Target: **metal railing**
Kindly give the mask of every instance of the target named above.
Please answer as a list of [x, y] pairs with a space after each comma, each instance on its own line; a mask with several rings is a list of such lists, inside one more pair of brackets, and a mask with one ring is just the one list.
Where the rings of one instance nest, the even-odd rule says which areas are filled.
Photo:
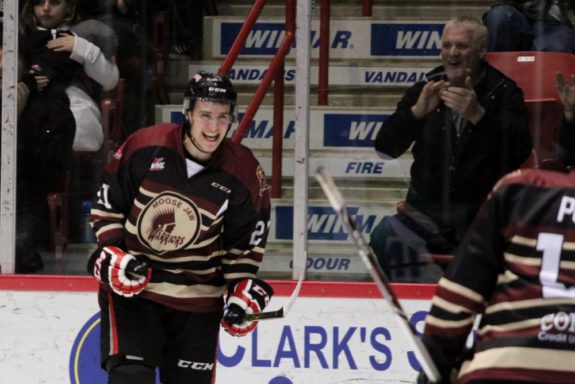
[[[319, 46], [318, 84], [318, 105], [323, 106], [328, 105], [329, 81], [328, 75], [329, 73], [329, 40], [330, 30], [331, 8], [331, 0], [321, 0], [320, 19]], [[362, 0], [362, 17], [368, 17], [372, 16], [373, 8], [373, 0]]]
[[[258, 87], [244, 115], [232, 137], [233, 141], [240, 142], [260, 106], [262, 101], [266, 94], [272, 81], [274, 82], [273, 124], [271, 196], [275, 198], [281, 197], [282, 162], [283, 152], [283, 120], [285, 87], [284, 78], [285, 59], [293, 44], [295, 37], [295, 18], [296, 0], [287, 0], [285, 4], [286, 24], [284, 37], [262, 81]], [[321, 0], [319, 57], [318, 82], [318, 105], [328, 105], [329, 46], [330, 22], [330, 11], [331, 7], [330, 0]], [[256, 0], [228, 53], [218, 71], [219, 74], [228, 74], [242, 49], [250, 32], [257, 20], [265, 4], [265, 0]], [[372, 16], [373, 0], [362, 0], [362, 16]]]
[[[272, 81], [274, 81], [274, 112], [272, 162], [272, 180], [271, 184], [272, 192], [272, 197], [281, 197], [281, 166], [283, 150], [282, 144], [284, 100], [284, 76], [285, 58], [294, 42], [295, 34], [295, 0], [286, 0], [286, 20], [285, 35], [262, 81], [258, 87], [237, 129], [233, 135], [232, 140], [236, 142], [240, 142], [267, 92]], [[218, 72], [220, 74], [227, 74], [231, 68], [242, 48], [265, 3], [265, 0], [257, 0], [253, 6]]]

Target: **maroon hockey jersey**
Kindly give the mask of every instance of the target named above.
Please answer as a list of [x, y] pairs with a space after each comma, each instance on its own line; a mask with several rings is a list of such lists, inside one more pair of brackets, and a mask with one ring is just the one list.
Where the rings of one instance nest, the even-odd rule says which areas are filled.
[[477, 314], [481, 316], [475, 335], [474, 355], [463, 362], [459, 374], [459, 383], [492, 382], [497, 379], [509, 382], [558, 383], [575, 383], [575, 172], [565, 173], [537, 170], [522, 170], [508, 175], [497, 184], [463, 240], [444, 278], [440, 280], [425, 327], [424, 341], [441, 371], [445, 376], [461, 357], [468, 334], [472, 329]]
[[115, 245], [147, 261], [153, 270], [151, 282], [141, 296], [179, 310], [195, 312], [220, 311], [223, 305], [222, 294], [231, 280], [255, 277], [262, 260], [270, 223], [270, 200], [267, 182], [261, 166], [248, 148], [225, 139], [206, 166], [186, 158], [182, 141], [183, 129], [178, 125], [164, 123], [139, 130], [128, 138], [115, 154], [113, 159], [107, 166], [91, 215], [91, 222], [97, 236], [99, 246]]

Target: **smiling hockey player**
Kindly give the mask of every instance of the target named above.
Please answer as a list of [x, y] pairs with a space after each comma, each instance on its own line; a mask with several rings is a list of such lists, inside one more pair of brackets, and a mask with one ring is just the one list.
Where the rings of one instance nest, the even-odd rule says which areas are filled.
[[[159, 368], [162, 383], [183, 383], [206, 384], [215, 382], [216, 349], [221, 322], [225, 330], [236, 337], [246, 335], [256, 327], [257, 322], [245, 320], [245, 314], [260, 313], [268, 303], [273, 293], [269, 284], [255, 277], [263, 257], [269, 228], [270, 200], [266, 179], [261, 166], [249, 149], [226, 138], [231, 125], [237, 96], [228, 77], [200, 72], [191, 79], [184, 94], [183, 111], [186, 120], [183, 126], [165, 123], [138, 130], [125, 141], [107, 167], [92, 210], [91, 221], [100, 246], [90, 259], [88, 270], [101, 282], [98, 298], [101, 311], [101, 363], [109, 375], [109, 383], [155, 383], [155, 368]], [[222, 320], [224, 301], [228, 309]]]

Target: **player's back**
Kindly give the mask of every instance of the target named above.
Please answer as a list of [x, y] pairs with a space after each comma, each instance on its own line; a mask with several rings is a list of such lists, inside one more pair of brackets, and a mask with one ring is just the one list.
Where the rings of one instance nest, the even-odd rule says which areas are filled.
[[[463, 364], [461, 372], [465, 382], [473, 383], [475, 379], [493, 379], [492, 374], [503, 375], [510, 380], [524, 380], [541, 383], [575, 382], [575, 276], [575, 172], [567, 173], [533, 170], [523, 170], [508, 176], [500, 181], [490, 196], [483, 217], [489, 217], [484, 227], [475, 229], [485, 231], [484, 241], [494, 243], [485, 249], [494, 250], [492, 257], [486, 256], [487, 262], [495, 262], [499, 269], [493, 289], [486, 298], [487, 302], [477, 334], [477, 347], [473, 360]], [[489, 227], [497, 228], [493, 233]]]
[[[504, 221], [500, 227], [507, 242], [504, 257], [508, 268], [519, 276], [530, 278], [532, 274], [527, 266], [530, 265], [539, 271], [538, 276], [543, 290], [552, 287], [559, 288], [558, 282], [561, 281], [567, 288], [575, 283], [575, 270], [569, 266], [575, 262], [575, 225], [575, 172], [567, 173], [537, 170], [523, 170], [505, 178], [497, 185], [491, 198], [501, 200], [499, 206], [501, 210], [499, 218]], [[510, 254], [517, 258], [526, 258], [518, 263], [522, 266], [516, 267]], [[575, 298], [575, 288], [571, 296]]]

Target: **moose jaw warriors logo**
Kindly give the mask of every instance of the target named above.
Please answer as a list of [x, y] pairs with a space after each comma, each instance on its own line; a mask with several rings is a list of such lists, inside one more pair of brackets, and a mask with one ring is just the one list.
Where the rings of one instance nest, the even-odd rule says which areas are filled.
[[167, 252], [183, 249], [195, 242], [199, 234], [201, 226], [201, 217], [195, 204], [190, 200], [183, 196], [173, 192], [165, 192], [152, 199], [143, 209], [137, 224], [138, 236], [141, 242], [156, 252], [160, 254]]

